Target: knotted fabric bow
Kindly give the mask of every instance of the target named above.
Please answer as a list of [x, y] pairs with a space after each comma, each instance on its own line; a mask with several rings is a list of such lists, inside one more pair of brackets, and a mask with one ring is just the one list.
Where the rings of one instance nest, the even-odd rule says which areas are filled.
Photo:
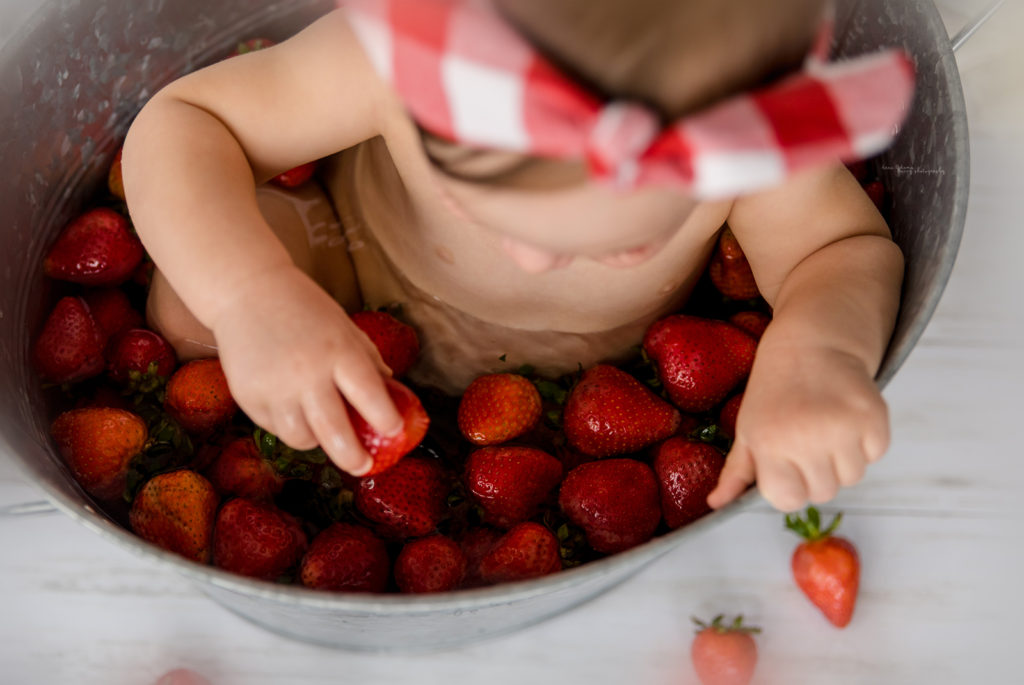
[[646, 106], [631, 101], [603, 100], [556, 68], [484, 0], [339, 0], [358, 39], [379, 73], [390, 82], [418, 124], [435, 135], [475, 147], [499, 149], [548, 158], [586, 161], [594, 177], [626, 189], [654, 184], [677, 186], [701, 199], [729, 198], [779, 184], [795, 171], [835, 159], [850, 161], [869, 157], [885, 149], [894, 139], [912, 98], [915, 72], [909, 59], [901, 50], [888, 50], [839, 62], [827, 62], [822, 37], [800, 71], [755, 91], [735, 95], [663, 126], [658, 115]]

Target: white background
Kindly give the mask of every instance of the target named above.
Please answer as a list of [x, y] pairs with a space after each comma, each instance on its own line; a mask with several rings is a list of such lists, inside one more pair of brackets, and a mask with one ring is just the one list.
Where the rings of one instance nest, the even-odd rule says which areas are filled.
[[[185, 580], [111, 545], [60, 514], [0, 520], [0, 684], [70, 683], [86, 685], [146, 685], [171, 668], [190, 666], [222, 685], [353, 683], [637, 683], [654, 685], [696, 682], [689, 662], [690, 616], [741, 611], [766, 631], [758, 639], [761, 655], [756, 684], [905, 683], [1019, 683], [1022, 551], [1020, 527], [1024, 451], [1021, 447], [1024, 315], [1024, 176], [1019, 169], [1024, 145], [1024, 22], [1020, 4], [1013, 1], [959, 53], [971, 124], [973, 161], [970, 212], [956, 268], [927, 333], [885, 393], [892, 412], [894, 439], [890, 452], [861, 485], [844, 493], [825, 511], [846, 510], [843, 532], [859, 546], [863, 562], [862, 588], [854, 621], [843, 632], [830, 627], [801, 596], [789, 578], [789, 557], [796, 539], [782, 529], [782, 517], [764, 505], [738, 516], [681, 547], [607, 595], [544, 624], [489, 642], [435, 654], [400, 656], [354, 655], [287, 641], [253, 627], [198, 594]], [[4, 455], [0, 456], [0, 506], [41, 498]], [[0, 42], [13, 33], [38, 0], [0, 0]], [[941, 0], [944, 17], [954, 30], [986, 3]]]

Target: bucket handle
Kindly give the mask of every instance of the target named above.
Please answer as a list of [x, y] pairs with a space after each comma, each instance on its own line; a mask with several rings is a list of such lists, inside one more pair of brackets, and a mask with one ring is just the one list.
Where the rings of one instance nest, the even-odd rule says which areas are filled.
[[956, 52], [1002, 7], [1006, 0], [994, 0], [991, 4], [976, 17], [966, 25], [955, 35], [951, 39], [951, 46], [953, 51]]

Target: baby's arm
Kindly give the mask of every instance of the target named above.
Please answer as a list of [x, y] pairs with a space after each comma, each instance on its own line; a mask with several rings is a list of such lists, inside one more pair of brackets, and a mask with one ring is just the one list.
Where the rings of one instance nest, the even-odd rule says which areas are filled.
[[339, 11], [332, 12], [290, 40], [272, 48], [229, 59], [179, 79], [157, 93], [138, 115], [126, 138], [123, 156], [124, 181], [131, 215], [139, 235], [169, 283], [198, 320], [213, 331], [231, 389], [241, 407], [259, 424], [298, 449], [320, 445], [344, 469], [357, 473], [368, 470], [371, 460], [359, 444], [347, 419], [343, 396], [377, 429], [391, 435], [401, 428], [401, 420], [384, 388], [382, 375], [388, 372], [372, 344], [350, 321], [341, 308], [293, 263], [260, 214], [254, 187], [281, 172], [376, 136], [384, 90]]
[[708, 498], [716, 509], [735, 498], [756, 478], [764, 498], [784, 512], [799, 509], [809, 500], [818, 504], [834, 498], [839, 486], [850, 486], [861, 480], [867, 464], [881, 458], [889, 444], [888, 410], [873, 379], [893, 330], [898, 309], [904, 261], [881, 216], [845, 168], [836, 166], [801, 174], [781, 188], [736, 201], [728, 221], [749, 260], [762, 294], [773, 309], [773, 319], [760, 342], [737, 422], [736, 438], [716, 490]]

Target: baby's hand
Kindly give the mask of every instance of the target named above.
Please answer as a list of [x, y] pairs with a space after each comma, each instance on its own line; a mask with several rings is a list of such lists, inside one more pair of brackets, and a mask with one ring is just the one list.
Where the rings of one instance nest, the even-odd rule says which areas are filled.
[[747, 386], [737, 420], [736, 437], [717, 487], [708, 497], [709, 506], [720, 508], [742, 493], [755, 479], [764, 498], [780, 511], [790, 512], [803, 508], [807, 501], [823, 503], [833, 499], [840, 486], [851, 486], [860, 481], [868, 464], [880, 459], [888, 447], [889, 431], [887, 408], [865, 365], [852, 356], [828, 349], [794, 349], [783, 352], [774, 349], [770, 364], [756, 364]]
[[391, 374], [372, 342], [353, 324], [342, 308], [300, 270], [291, 267], [276, 271], [245, 287], [222, 311], [212, 326], [231, 391], [238, 403], [253, 421], [296, 449], [311, 449], [319, 445], [339, 467], [357, 476], [369, 471], [373, 463], [353, 432], [345, 407], [345, 400], [379, 432], [391, 436], [401, 431], [403, 422], [385, 388], [383, 377]]

